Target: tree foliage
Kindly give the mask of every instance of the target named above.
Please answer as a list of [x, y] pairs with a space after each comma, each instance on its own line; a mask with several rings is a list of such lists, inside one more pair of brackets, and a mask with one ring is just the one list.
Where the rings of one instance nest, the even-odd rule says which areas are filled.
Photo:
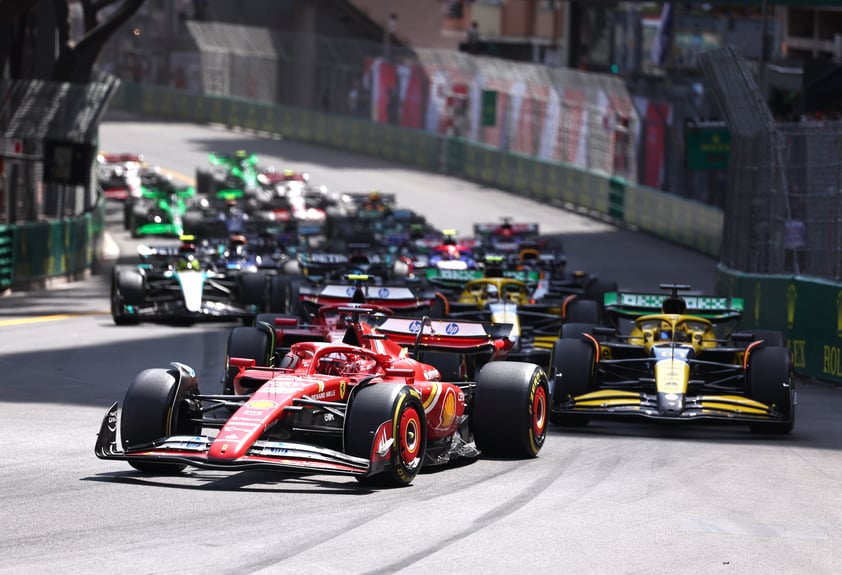
[[85, 83], [90, 81], [97, 58], [110, 37], [137, 12], [146, 0], [79, 0], [84, 22], [84, 35], [74, 42], [70, 35], [70, 0], [0, 0], [0, 77], [15, 79], [40, 79], [58, 82]]

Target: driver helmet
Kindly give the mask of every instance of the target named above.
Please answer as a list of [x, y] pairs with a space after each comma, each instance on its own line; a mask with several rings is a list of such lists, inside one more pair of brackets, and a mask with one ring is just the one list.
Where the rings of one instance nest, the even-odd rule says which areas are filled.
[[195, 238], [192, 236], [182, 236], [182, 242], [178, 248], [178, 254], [181, 256], [189, 254], [195, 254], [196, 250]]
[[177, 264], [177, 269], [179, 272], [190, 271], [200, 271], [200, 266], [199, 262], [194, 253], [185, 253], [179, 260]]
[[666, 314], [684, 314], [686, 311], [686, 303], [684, 299], [680, 297], [666, 297], [662, 303], [662, 312]]
[[241, 255], [244, 253], [247, 240], [245, 236], [240, 234], [235, 234], [230, 236], [229, 241], [229, 249], [231, 254]]
[[667, 322], [663, 322], [660, 330], [658, 333], [658, 339], [661, 341], [667, 341], [672, 340], [673, 333], [671, 325]]
[[485, 291], [487, 297], [491, 299], [495, 299], [499, 297], [499, 291], [496, 285], [492, 284], [487, 284]]

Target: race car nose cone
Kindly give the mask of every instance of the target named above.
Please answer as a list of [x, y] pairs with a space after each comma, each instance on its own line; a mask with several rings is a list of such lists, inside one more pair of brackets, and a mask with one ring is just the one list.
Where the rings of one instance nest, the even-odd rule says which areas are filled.
[[658, 393], [658, 410], [661, 415], [668, 416], [679, 416], [684, 409], [684, 398], [683, 394], [669, 393]]

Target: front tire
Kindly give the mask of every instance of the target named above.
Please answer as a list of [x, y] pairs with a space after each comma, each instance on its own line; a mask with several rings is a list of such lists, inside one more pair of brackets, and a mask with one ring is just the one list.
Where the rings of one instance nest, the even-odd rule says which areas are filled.
[[346, 454], [374, 460], [375, 443], [380, 441], [378, 431], [383, 423], [389, 422], [393, 440], [388, 456], [386, 470], [372, 475], [356, 477], [360, 483], [379, 486], [397, 487], [409, 485], [421, 469], [426, 451], [427, 423], [423, 406], [417, 395], [407, 386], [401, 386], [388, 383], [378, 383], [359, 388], [349, 403], [344, 426], [343, 438]]
[[477, 448], [484, 454], [504, 457], [527, 458], [536, 457], [543, 445], [547, 434], [549, 407], [549, 387], [546, 372], [538, 365], [522, 362], [500, 361], [487, 363], [478, 374], [475, 393], [472, 404], [472, 429]]
[[119, 326], [139, 324], [139, 317], [125, 313], [124, 305], [137, 306], [143, 303], [145, 292], [144, 276], [137, 268], [119, 266], [114, 268], [112, 275], [111, 298], [111, 311], [114, 323]]
[[244, 305], [249, 306], [256, 306], [258, 309], [263, 310], [267, 299], [266, 294], [266, 275], [259, 272], [247, 272], [240, 275], [238, 279], [238, 286], [239, 302]]
[[558, 339], [554, 345], [551, 361], [551, 375], [553, 379], [552, 394], [552, 405], [550, 415], [550, 420], [553, 424], [571, 427], [583, 427], [589, 423], [589, 418], [583, 415], [553, 412], [558, 408], [578, 396], [587, 393], [591, 387], [593, 376], [595, 354], [593, 344], [583, 338]]
[[760, 422], [751, 424], [750, 428], [753, 432], [773, 434], [787, 434], [791, 432], [794, 426], [795, 414], [795, 399], [792, 375], [792, 368], [788, 349], [784, 347], [761, 347], [751, 351], [747, 373], [747, 390], [749, 397], [773, 408], [785, 417], [785, 421]]
[[[134, 447], [151, 443], [163, 437], [174, 435], [199, 435], [202, 430], [201, 424], [192, 422], [193, 417], [200, 417], [201, 411], [196, 401], [190, 398], [199, 392], [197, 379], [175, 369], [149, 369], [140, 373], [129, 387], [124, 398], [122, 407], [120, 429], [123, 448], [127, 451]], [[146, 460], [129, 460], [129, 465], [142, 472], [160, 474], [177, 474], [185, 468], [184, 464], [162, 463]]]

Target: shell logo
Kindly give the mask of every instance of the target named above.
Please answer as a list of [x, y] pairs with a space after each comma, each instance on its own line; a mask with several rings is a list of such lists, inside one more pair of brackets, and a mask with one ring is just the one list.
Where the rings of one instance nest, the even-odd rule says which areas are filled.
[[247, 406], [254, 409], [270, 409], [276, 407], [277, 405], [276, 401], [266, 400], [253, 400], [248, 402]]

